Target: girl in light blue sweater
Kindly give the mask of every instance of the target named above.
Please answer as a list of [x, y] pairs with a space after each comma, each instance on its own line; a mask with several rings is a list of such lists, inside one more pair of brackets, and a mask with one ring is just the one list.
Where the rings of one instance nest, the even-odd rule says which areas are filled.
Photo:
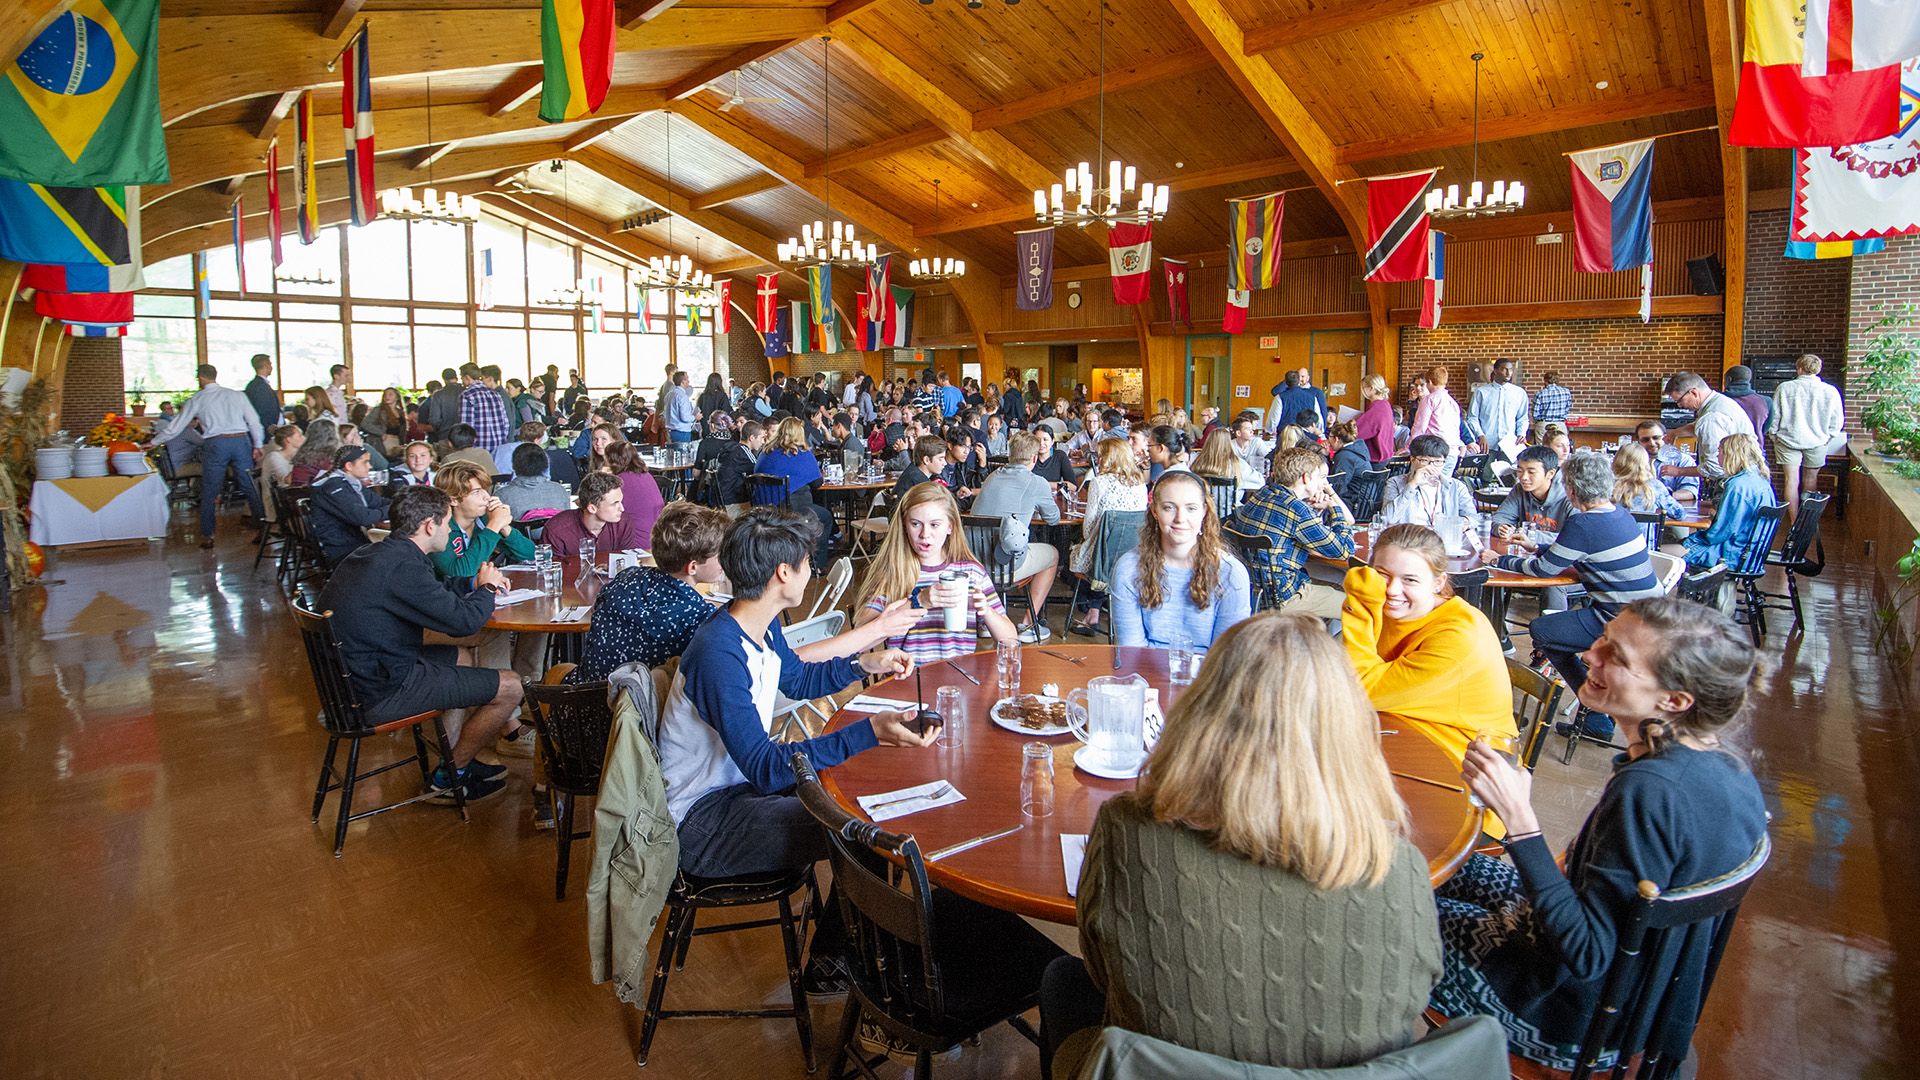
[[1759, 521], [1759, 510], [1776, 502], [1755, 437], [1743, 433], [1728, 436], [1720, 443], [1720, 457], [1727, 479], [1711, 525], [1704, 531], [1688, 536], [1685, 541], [1685, 559], [1690, 567], [1705, 568], [1721, 562], [1734, 563]]
[[1139, 547], [1117, 560], [1110, 587], [1116, 644], [1169, 648], [1183, 637], [1191, 648], [1204, 650], [1227, 628], [1251, 615], [1249, 574], [1245, 566], [1226, 549], [1206, 484], [1190, 471], [1178, 470], [1166, 473], [1150, 492], [1149, 511]]

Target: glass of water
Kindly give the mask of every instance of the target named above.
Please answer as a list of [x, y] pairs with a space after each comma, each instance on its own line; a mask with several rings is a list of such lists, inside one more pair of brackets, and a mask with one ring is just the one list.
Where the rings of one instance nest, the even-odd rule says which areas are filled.
[[579, 542], [578, 549], [578, 555], [580, 562], [580, 575], [583, 579], [592, 575], [595, 568], [595, 546], [593, 541], [584, 539]]
[[1003, 641], [996, 644], [996, 671], [998, 697], [1003, 700], [1018, 697], [1021, 685], [1022, 657], [1018, 641]]
[[934, 707], [944, 721], [937, 744], [946, 748], [955, 748], [964, 744], [967, 719], [966, 701], [959, 686], [944, 686], [937, 689]]
[[554, 553], [551, 545], [541, 543], [534, 546], [534, 562], [537, 567], [544, 568], [551, 566], [555, 563]]
[[563, 576], [562, 569], [559, 564], [550, 561], [540, 566], [538, 571], [543, 593], [548, 596], [557, 598], [562, 594]]
[[[1510, 764], [1517, 766], [1517, 736], [1488, 730], [1482, 730], [1477, 733], [1475, 741], [1482, 742]], [[1469, 787], [1468, 796], [1470, 804], [1477, 808], [1485, 809], [1485, 803]]]
[[1182, 688], [1192, 683], [1196, 658], [1190, 638], [1183, 633], [1176, 636], [1170, 644], [1168, 654], [1171, 685], [1177, 688]]
[[1052, 745], [1043, 742], [1033, 741], [1023, 744], [1020, 801], [1022, 815], [1032, 818], [1043, 818], [1053, 815], [1055, 802], [1055, 775]]

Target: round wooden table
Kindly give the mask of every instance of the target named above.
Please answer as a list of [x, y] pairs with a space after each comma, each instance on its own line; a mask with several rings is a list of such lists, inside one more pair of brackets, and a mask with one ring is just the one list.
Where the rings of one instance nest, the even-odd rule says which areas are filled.
[[[584, 633], [590, 626], [591, 609], [606, 581], [607, 553], [596, 552], [597, 573], [583, 582], [580, 578], [580, 561], [576, 556], [563, 559], [563, 585], [559, 597], [543, 596], [530, 599], [505, 607], [497, 607], [487, 623], [488, 628], [524, 633]], [[506, 575], [513, 589], [538, 588], [540, 584], [537, 571], [507, 571]], [[584, 608], [578, 619], [560, 620], [559, 614], [563, 608]], [[651, 566], [651, 559], [642, 559], [643, 564]]]
[[[927, 865], [930, 881], [969, 898], [1026, 916], [1069, 925], [1076, 921], [1075, 902], [1067, 893], [1060, 836], [1089, 833], [1100, 805], [1136, 782], [1099, 779], [1074, 768], [1071, 757], [1081, 743], [1070, 734], [1044, 739], [999, 728], [986, 715], [996, 696], [994, 652], [984, 651], [933, 664], [922, 672], [929, 705], [937, 686], [958, 686], [968, 706], [963, 746], [919, 749], [878, 746], [822, 773], [823, 786], [850, 812], [865, 817], [855, 798], [945, 779], [965, 796], [964, 801], [891, 819], [882, 827], [916, 836], [924, 853], [1024, 822], [1024, 830]], [[1467, 858], [1480, 834], [1482, 812], [1469, 805], [1456, 768], [1434, 742], [1385, 716], [1380, 726], [1399, 733], [1382, 737], [1382, 746], [1410, 815], [1413, 842], [1428, 859], [1431, 880], [1442, 882]], [[1049, 644], [1023, 648], [1023, 690], [1036, 693], [1043, 683], [1056, 683], [1063, 695], [1097, 677], [1135, 672], [1160, 691], [1163, 710], [1170, 702], [1166, 652], [1149, 648]], [[1023, 818], [1018, 804], [1023, 744], [1043, 741], [1055, 747], [1055, 811], [1049, 818]], [[874, 696], [913, 700], [914, 682], [908, 678], [869, 688]], [[870, 715], [841, 711], [829, 721], [830, 731]], [[955, 667], [979, 681], [970, 683]]]

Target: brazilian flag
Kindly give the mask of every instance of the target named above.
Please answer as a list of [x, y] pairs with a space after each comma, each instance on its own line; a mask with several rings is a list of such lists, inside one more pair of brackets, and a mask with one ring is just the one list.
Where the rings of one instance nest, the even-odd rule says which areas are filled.
[[163, 184], [169, 180], [157, 83], [158, 0], [77, 0], [24, 49], [0, 81], [0, 176], [56, 187], [96, 187], [135, 184]]

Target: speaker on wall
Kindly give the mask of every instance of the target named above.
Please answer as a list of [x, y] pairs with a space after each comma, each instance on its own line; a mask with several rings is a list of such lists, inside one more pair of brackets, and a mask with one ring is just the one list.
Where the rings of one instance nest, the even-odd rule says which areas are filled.
[[1694, 294], [1703, 296], [1723, 294], [1725, 287], [1724, 268], [1718, 256], [1711, 255], [1690, 260], [1686, 264]]

